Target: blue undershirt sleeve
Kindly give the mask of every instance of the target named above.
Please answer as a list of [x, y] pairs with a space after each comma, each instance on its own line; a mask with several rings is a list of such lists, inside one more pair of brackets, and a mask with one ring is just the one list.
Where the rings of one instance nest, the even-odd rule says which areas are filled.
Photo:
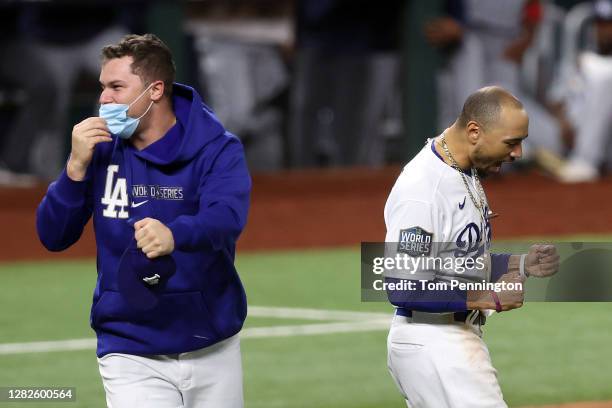
[[491, 254], [491, 282], [497, 282], [501, 277], [503, 275], [508, 272], [508, 265], [511, 254]]
[[413, 282], [412, 290], [391, 290], [387, 289], [387, 294], [390, 302], [395, 306], [406, 309], [434, 313], [466, 311], [467, 307], [466, 305], [467, 291], [458, 289], [430, 290], [421, 288], [424, 283], [439, 283], [444, 282], [437, 279], [425, 281], [413, 280], [409, 281], [396, 278], [386, 277], [385, 283], [402, 283]]

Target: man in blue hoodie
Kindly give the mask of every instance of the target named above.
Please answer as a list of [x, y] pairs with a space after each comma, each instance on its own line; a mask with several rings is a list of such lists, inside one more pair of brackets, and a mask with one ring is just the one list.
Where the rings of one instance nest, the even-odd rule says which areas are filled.
[[154, 34], [125, 36], [118, 44], [104, 47], [102, 52], [100, 116], [87, 118], [73, 128], [71, 153], [64, 171], [50, 186], [37, 211], [37, 230], [42, 243], [51, 251], [61, 251], [76, 243], [92, 214], [97, 244], [97, 283], [94, 293], [90, 322], [97, 335], [97, 357], [109, 407], [243, 407], [242, 372], [238, 333], [246, 316], [246, 297], [234, 264], [235, 244], [246, 223], [251, 183], [240, 141], [227, 132], [193, 89], [174, 82], [175, 69], [170, 50]]

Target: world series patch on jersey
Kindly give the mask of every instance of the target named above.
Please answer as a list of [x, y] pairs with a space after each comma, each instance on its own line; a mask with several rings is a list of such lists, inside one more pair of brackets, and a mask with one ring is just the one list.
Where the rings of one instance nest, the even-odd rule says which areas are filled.
[[397, 252], [405, 253], [413, 257], [424, 255], [427, 256], [431, 254], [431, 247], [433, 234], [418, 226], [400, 230]]

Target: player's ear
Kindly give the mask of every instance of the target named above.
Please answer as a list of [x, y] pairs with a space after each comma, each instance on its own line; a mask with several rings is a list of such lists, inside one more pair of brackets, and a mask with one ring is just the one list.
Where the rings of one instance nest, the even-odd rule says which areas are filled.
[[155, 101], [161, 100], [162, 96], [163, 98], [165, 85], [163, 81], [159, 80], [154, 82], [153, 83], [151, 87], [151, 99]]
[[469, 121], [466, 127], [469, 142], [474, 145], [474, 144], [478, 143], [479, 140], [482, 136], [482, 129], [479, 123], [475, 121]]

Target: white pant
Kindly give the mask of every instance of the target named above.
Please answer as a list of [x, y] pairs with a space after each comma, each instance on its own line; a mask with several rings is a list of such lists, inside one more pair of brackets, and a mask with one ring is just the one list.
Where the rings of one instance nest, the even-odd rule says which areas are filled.
[[410, 408], [494, 408], [507, 407], [497, 380], [497, 374], [492, 365], [487, 347], [482, 340], [480, 326], [465, 323], [439, 324], [411, 323], [409, 318], [395, 315], [388, 337], [388, 366], [391, 374]]
[[184, 407], [239, 408], [243, 407], [242, 369], [239, 337], [236, 335], [214, 345], [195, 351], [171, 355], [143, 356], [115, 353], [108, 354], [98, 359], [99, 368], [106, 394], [107, 407], [112, 408], [173, 408]]

